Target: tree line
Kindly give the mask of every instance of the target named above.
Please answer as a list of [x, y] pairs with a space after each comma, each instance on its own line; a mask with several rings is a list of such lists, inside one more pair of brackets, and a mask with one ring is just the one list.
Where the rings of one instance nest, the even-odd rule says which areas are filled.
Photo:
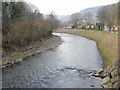
[[57, 20], [53, 12], [48, 15], [47, 18], [44, 18], [43, 14], [41, 14], [39, 10], [33, 5], [29, 4], [25, 2], [2, 2], [2, 38], [2, 46], [3, 50], [7, 51], [8, 50], [14, 50], [16, 46], [17, 47], [23, 47], [34, 41], [41, 41], [43, 38], [48, 37], [51, 35], [52, 31], [59, 27], [59, 20]]
[[118, 23], [119, 25], [118, 21], [120, 21], [119, 18], [120, 20], [119, 16], [120, 16], [119, 14], [120, 12], [119, 8], [120, 10], [120, 0], [119, 3], [109, 5], [103, 6], [100, 8], [99, 9], [95, 14], [93, 11], [93, 13], [89, 11], [84, 13], [80, 13], [79, 11], [79, 13], [75, 13], [70, 16], [70, 20], [67, 22], [63, 23], [64, 28], [65, 27], [69, 26], [73, 26], [70, 28], [79, 28], [83, 29], [81, 28], [85, 29], [88, 28], [92, 29], [91, 26], [96, 30], [97, 29], [104, 30], [106, 26], [108, 30], [109, 28], [109, 31], [114, 30], [112, 31], [118, 30]]
[[120, 19], [119, 17], [118, 19], [118, 13], [120, 12], [118, 5], [119, 7], [120, 3], [119, 1], [119, 3], [106, 6], [105, 6], [101, 8], [100, 9], [98, 12], [98, 16], [97, 17], [100, 23], [104, 25], [107, 25], [110, 31], [115, 29], [115, 27], [118, 27], [118, 23], [119, 25], [118, 20], [119, 19]]
[[94, 24], [95, 19], [94, 18], [93, 14], [89, 12], [87, 12], [83, 14], [79, 13], [72, 14], [70, 18], [70, 22], [72, 23], [72, 27], [75, 28], [79, 28], [79, 26], [84, 26], [82, 27], [89, 25]]

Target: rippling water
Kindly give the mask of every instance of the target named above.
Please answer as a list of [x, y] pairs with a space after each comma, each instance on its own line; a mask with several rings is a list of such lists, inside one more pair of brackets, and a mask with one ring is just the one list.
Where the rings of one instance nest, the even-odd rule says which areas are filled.
[[55, 48], [42, 52], [42, 53], [32, 57], [28, 58], [21, 63], [19, 64], [17, 64], [9, 68], [4, 69], [3, 72], [3, 87], [5, 87], [10, 88], [8, 87], [15, 88], [91, 88], [101, 88], [100, 83], [100, 78], [93, 77], [92, 74], [94, 74], [95, 71], [99, 71], [102, 70], [102, 57], [101, 57], [99, 52], [97, 49], [96, 43], [93, 41], [79, 36], [67, 34], [57, 33], [53, 33], [53, 34], [61, 37], [64, 43]]

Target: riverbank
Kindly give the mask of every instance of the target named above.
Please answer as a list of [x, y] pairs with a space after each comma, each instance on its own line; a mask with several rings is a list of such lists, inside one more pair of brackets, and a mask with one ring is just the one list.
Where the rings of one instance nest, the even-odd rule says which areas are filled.
[[37, 54], [39, 54], [44, 51], [55, 47], [61, 44], [62, 43], [62, 39], [60, 37], [52, 35], [52, 36], [49, 37], [44, 39], [43, 41], [39, 41], [31, 44], [31, 45], [23, 47], [25, 48], [18, 49], [15, 51], [14, 51], [7, 55], [3, 55], [5, 56], [2, 58], [2, 68], [8, 67], [16, 63], [19, 63], [26, 59], [28, 57], [33, 56]]
[[97, 46], [100, 52], [103, 57], [104, 61], [103, 60], [104, 64], [104, 67], [106, 67], [116, 60], [118, 60], [118, 35], [116, 34], [111, 33], [107, 32], [99, 31], [91, 30], [87, 31], [89, 30], [68, 30], [64, 29], [66, 30], [59, 30], [56, 32], [65, 33], [66, 33], [78, 35], [94, 40], [95, 42], [96, 40]]

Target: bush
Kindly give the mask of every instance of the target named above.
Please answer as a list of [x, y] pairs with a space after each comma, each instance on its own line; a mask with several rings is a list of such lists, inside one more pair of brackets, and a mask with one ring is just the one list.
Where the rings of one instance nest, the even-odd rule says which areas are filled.
[[[35, 11], [31, 11], [34, 9], [27, 4], [23, 2], [13, 2], [7, 3], [9, 2], [4, 2], [2, 3], [3, 9], [3, 14], [2, 18], [4, 22], [3, 25], [2, 32], [3, 30], [3, 49], [10, 51], [10, 50], [14, 50], [16, 48], [23, 47], [28, 44], [32, 42], [38, 41], [44, 39], [46, 37], [50, 36], [52, 32], [52, 30], [56, 29], [59, 23], [59, 22], [52, 14], [52, 20], [50, 16], [49, 19], [44, 19], [42, 14], [36, 9], [34, 8]], [[53, 20], [55, 21], [52, 21]]]

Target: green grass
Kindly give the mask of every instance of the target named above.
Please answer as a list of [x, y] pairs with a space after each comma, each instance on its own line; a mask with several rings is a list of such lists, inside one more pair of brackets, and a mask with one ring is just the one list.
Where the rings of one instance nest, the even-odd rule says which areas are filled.
[[113, 61], [118, 60], [118, 35], [116, 34], [111, 33], [102, 31], [92, 30], [59, 30], [56, 32], [66, 33], [78, 35], [91, 39], [95, 41], [96, 41], [97, 45], [98, 48], [100, 52], [103, 57], [104, 61], [104, 67], [108, 66], [108, 65], [112, 64]]

